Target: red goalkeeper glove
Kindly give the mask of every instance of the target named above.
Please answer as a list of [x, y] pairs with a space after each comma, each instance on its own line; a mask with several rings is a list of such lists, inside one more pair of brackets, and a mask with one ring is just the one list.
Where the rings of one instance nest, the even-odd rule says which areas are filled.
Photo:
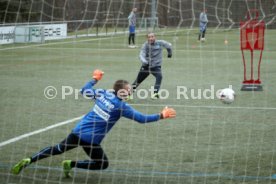
[[172, 108], [165, 107], [162, 111], [161, 114], [161, 119], [172, 118], [174, 118], [176, 115], [176, 111]]
[[94, 69], [93, 76], [92, 75], [93, 79], [97, 80], [97, 81], [101, 80], [104, 73], [102, 70], [96, 69], [95, 71]]

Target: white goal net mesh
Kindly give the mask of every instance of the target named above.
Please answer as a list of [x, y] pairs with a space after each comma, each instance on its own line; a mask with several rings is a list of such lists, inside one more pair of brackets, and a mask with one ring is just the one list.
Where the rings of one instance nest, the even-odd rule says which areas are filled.
[[[69, 0], [0, 0], [0, 99], [1, 105], [0, 122], [0, 183], [6, 184], [17, 183], [114, 183], [192, 183], [259, 183], [267, 184], [276, 182], [276, 124], [276, 92], [275, 72], [276, 64], [276, 0], [270, 0], [118, 0], [83, 0], [79, 1]], [[101, 145], [109, 160], [109, 167], [103, 170], [71, 169], [72, 178], [65, 178], [61, 164], [63, 160], [90, 160], [81, 147], [33, 163], [25, 168], [17, 175], [10, 171], [21, 159], [30, 157], [46, 147], [55, 145], [64, 139], [87, 112], [93, 107], [94, 103], [80, 96], [79, 91], [91, 78], [92, 71], [99, 68], [105, 72], [103, 79], [96, 84], [95, 88], [111, 89], [116, 79], [125, 79], [132, 83], [135, 79], [141, 66], [139, 59], [140, 48], [147, 40], [146, 34], [154, 31], [157, 40], [164, 40], [172, 43], [172, 58], [167, 58], [167, 51], [163, 48], [162, 82], [158, 100], [151, 99], [151, 90], [156, 80], [152, 74], [138, 87], [133, 99], [127, 102], [134, 108], [145, 114], [159, 113], [166, 106], [174, 108], [177, 114], [174, 118], [143, 125], [122, 117], [107, 135]], [[244, 50], [245, 72], [240, 43], [240, 22], [247, 19], [265, 21], [264, 50]], [[258, 76], [258, 65], [260, 65], [260, 78], [262, 91], [241, 91], [245, 76], [255, 80]], [[129, 22], [128, 17], [134, 7], [137, 8], [136, 19], [135, 46], [129, 48]], [[218, 90], [231, 87], [235, 92], [235, 101], [227, 105], [217, 98]], [[200, 13], [206, 9], [208, 22], [204, 40], [198, 39], [200, 31]]]

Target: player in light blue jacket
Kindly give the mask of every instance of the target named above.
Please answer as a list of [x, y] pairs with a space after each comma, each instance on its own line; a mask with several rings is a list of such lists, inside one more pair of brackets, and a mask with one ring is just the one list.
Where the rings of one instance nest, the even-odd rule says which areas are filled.
[[133, 8], [128, 17], [129, 29], [129, 35], [128, 39], [129, 47], [131, 48], [135, 48], [135, 41], [136, 25], [136, 16], [137, 8]]
[[205, 32], [206, 34], [208, 20], [207, 15], [207, 9], [202, 9], [204, 10], [200, 13], [199, 22], [200, 22], [199, 25], [200, 23], [199, 28], [200, 30], [198, 31], [200, 31], [198, 39], [198, 41], [205, 41]]
[[175, 110], [171, 108], [165, 108], [159, 113], [147, 115], [137, 111], [124, 101], [131, 93], [131, 86], [126, 80], [120, 80], [116, 81], [113, 87], [113, 91], [110, 91], [102, 89], [95, 89], [94, 86], [102, 77], [104, 73], [100, 70], [95, 70], [93, 73], [93, 79], [85, 84], [85, 85], [81, 90], [81, 94], [95, 101], [93, 108], [78, 122], [69, 135], [62, 141], [54, 146], [47, 147], [30, 157], [23, 159], [14, 166], [13, 166], [11, 170], [13, 174], [19, 174], [22, 169], [34, 162], [54, 155], [58, 155], [77, 147], [81, 146], [84, 150], [91, 160], [84, 160], [80, 161], [66, 160], [62, 162], [65, 177], [70, 177], [70, 171], [73, 167], [92, 170], [99, 170], [106, 169], [109, 164], [108, 159], [101, 146], [102, 141], [106, 135], [122, 116], [140, 123], [148, 123], [167, 118], [172, 118], [176, 116]]

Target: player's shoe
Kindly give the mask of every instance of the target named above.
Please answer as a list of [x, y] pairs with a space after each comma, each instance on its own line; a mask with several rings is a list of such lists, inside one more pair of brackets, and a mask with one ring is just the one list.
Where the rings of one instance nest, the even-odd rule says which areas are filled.
[[30, 158], [26, 158], [24, 159], [23, 159], [15, 165], [12, 167], [11, 171], [12, 173], [17, 175], [18, 174], [22, 171], [22, 169], [28, 166], [29, 164], [30, 166], [31, 160]]
[[70, 178], [71, 176], [70, 172], [72, 168], [71, 166], [71, 162], [73, 161], [69, 160], [64, 160], [62, 163], [63, 171], [66, 178]]
[[132, 48], [136, 48], [136, 46], [134, 45], [130, 45], [127, 47]]
[[158, 99], [159, 99], [159, 94], [158, 93], [154, 93], [151, 97], [151, 99], [155, 100]]

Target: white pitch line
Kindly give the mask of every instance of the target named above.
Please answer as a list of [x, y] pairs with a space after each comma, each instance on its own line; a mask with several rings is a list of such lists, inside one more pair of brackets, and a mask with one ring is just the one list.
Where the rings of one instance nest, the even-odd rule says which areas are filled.
[[6, 141], [0, 143], [0, 147], [2, 147], [9, 144], [23, 139], [31, 136], [37, 134], [41, 133], [54, 128], [65, 125], [66, 124], [68, 124], [76, 121], [82, 118], [83, 116], [82, 114], [82, 116], [71, 119], [61, 122], [58, 123], [41, 129], [31, 132], [15, 137]]
[[[235, 53], [239, 53], [242, 51], [238, 50], [219, 50], [213, 51], [215, 50], [209, 50], [205, 49], [203, 50], [187, 49], [174, 49], [174, 51], [181, 52], [200, 52], [198, 51], [203, 52], [221, 52], [225, 53], [224, 52]], [[50, 50], [91, 50], [91, 48], [77, 47], [79, 48], [67, 48], [51, 47], [52, 48], [44, 47], [39, 47], [39, 49]], [[126, 47], [127, 48], [106, 48], [108, 49], [101, 48], [101, 51], [123, 51], [130, 50], [130, 49]], [[92, 51], [99, 51], [97, 50], [93, 50], [92, 48]], [[271, 51], [267, 51], [265, 52], [269, 52]], [[117, 44], [120, 45], [122, 44]]]
[[[47, 43], [38, 44], [34, 44], [23, 46], [19, 46], [4, 48], [0, 49], [0, 51], [9, 50], [22, 49], [26, 48], [41, 47], [55, 45], [70, 44], [72, 43], [71, 39], [70, 41], [53, 42]], [[110, 39], [110, 37], [106, 37], [108, 38], [90, 38], [85, 40], [75, 41], [75, 43], [78, 43], [87, 42], [101, 40]]]
[[[191, 108], [200, 108], [219, 109], [238, 109], [257, 110], [276, 110], [276, 108], [274, 107], [249, 107], [243, 106], [245, 107], [235, 106], [194, 106], [190, 105], [172, 104], [131, 104], [129, 105], [136, 106], [153, 106], [157, 107], [166, 106], [176, 107]], [[2, 147], [11, 143], [18, 141], [36, 134], [38, 134], [54, 128], [68, 124], [83, 118], [84, 115], [82, 115], [82, 116], [67, 120], [38, 130], [21, 135], [8, 140], [0, 143], [0, 147]]]

